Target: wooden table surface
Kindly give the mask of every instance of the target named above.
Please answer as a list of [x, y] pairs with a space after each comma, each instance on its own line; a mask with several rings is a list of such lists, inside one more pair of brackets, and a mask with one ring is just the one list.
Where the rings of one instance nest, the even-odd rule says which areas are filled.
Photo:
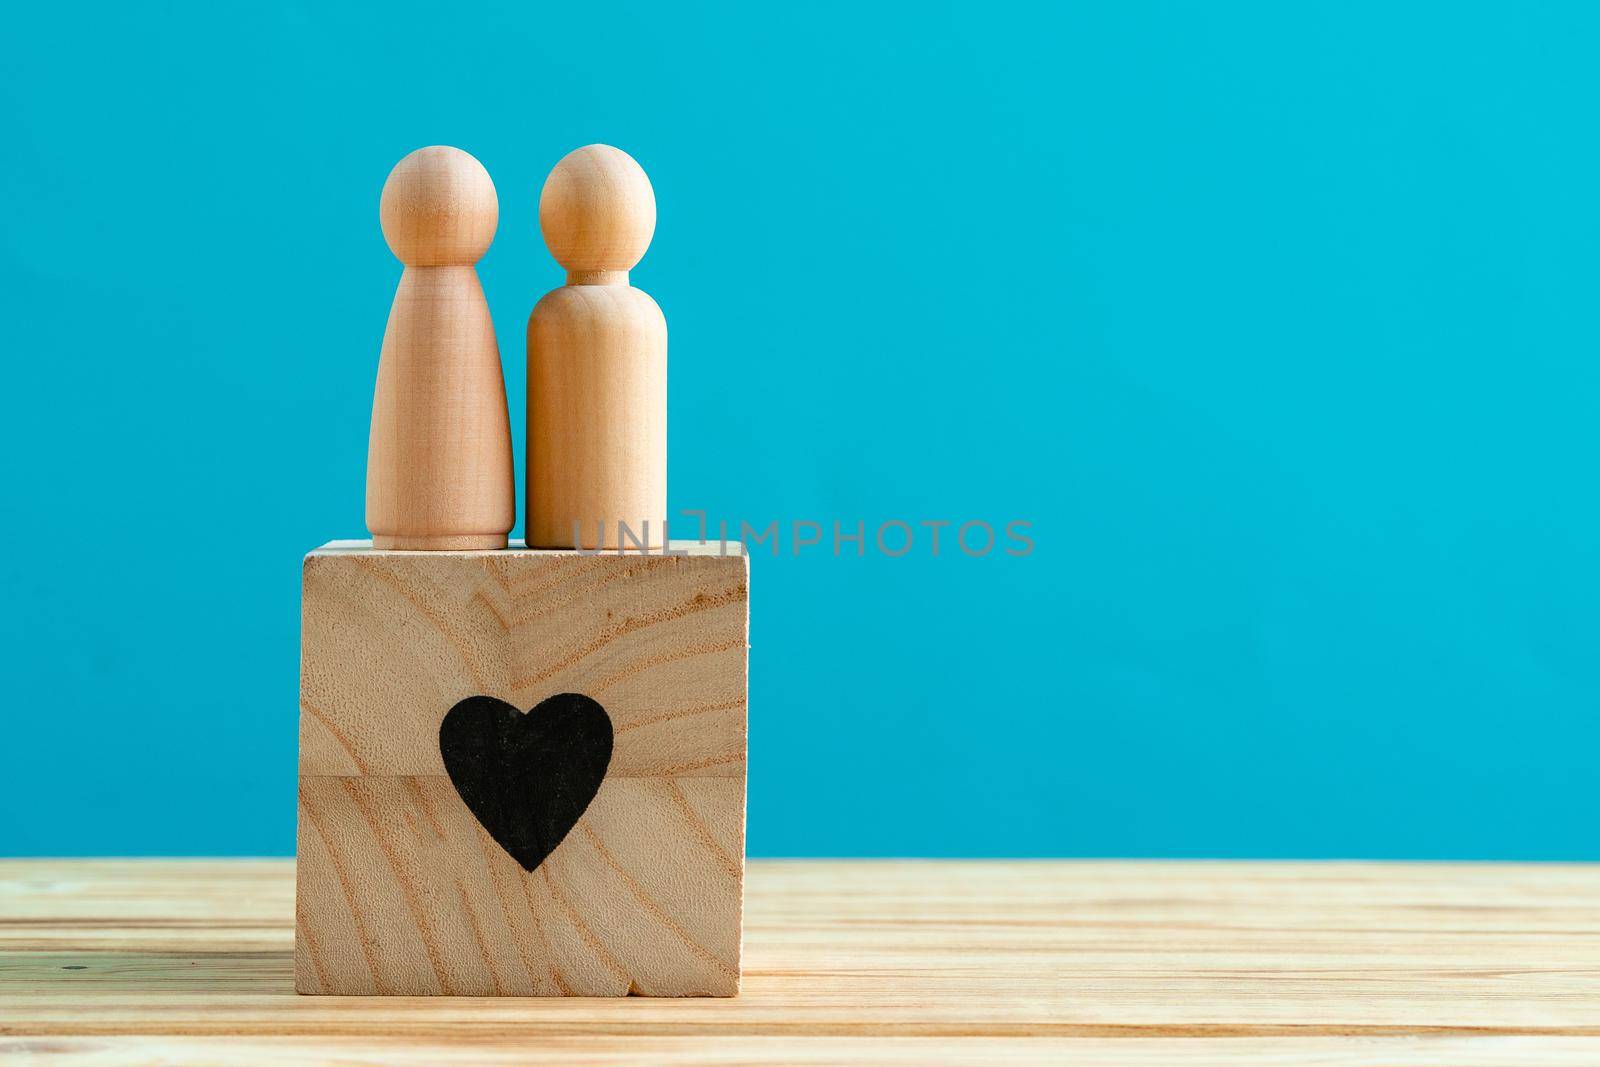
[[1600, 1064], [1600, 866], [1113, 862], [752, 862], [748, 874], [744, 995], [735, 1000], [424, 999], [299, 997], [292, 992], [293, 882], [291, 861], [0, 861], [0, 1062], [686, 1064], [690, 1063], [1513, 1064]]

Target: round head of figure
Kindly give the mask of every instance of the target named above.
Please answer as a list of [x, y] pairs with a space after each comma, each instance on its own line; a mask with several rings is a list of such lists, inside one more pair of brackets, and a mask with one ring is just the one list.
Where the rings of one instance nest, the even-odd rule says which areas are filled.
[[497, 229], [498, 205], [496, 190], [486, 170], [473, 156], [454, 147], [436, 146], [415, 150], [393, 168], [384, 186], [380, 206], [380, 220], [385, 239], [396, 257], [409, 266], [472, 265], [487, 251]]
[[656, 221], [655, 197], [647, 175], [635, 160], [625, 152], [609, 146], [597, 144], [574, 150], [558, 163], [543, 186], [539, 209], [540, 229], [553, 256], [569, 273], [626, 272], [639, 262], [650, 244]]

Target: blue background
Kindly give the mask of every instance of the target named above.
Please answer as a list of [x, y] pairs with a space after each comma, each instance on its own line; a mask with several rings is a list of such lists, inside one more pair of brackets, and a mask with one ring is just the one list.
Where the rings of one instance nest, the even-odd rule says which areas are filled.
[[800, 6], [344, 5], [15, 7], [0, 69], [0, 298], [4, 303], [0, 583], [5, 677], [0, 854], [288, 853], [293, 847], [299, 557], [327, 538], [361, 535], [365, 443], [378, 345], [399, 271], [376, 224], [386, 171], [412, 147], [449, 142], [482, 159], [500, 188], [501, 231], [480, 269], [500, 333], [520, 459], [526, 313], [561, 277], [536, 234], [537, 189], [562, 153], [595, 140], [623, 146], [650, 172], [661, 208], [657, 240], [632, 278], [659, 300], [671, 327], [671, 504], [738, 521], [1031, 520], [1032, 556], [757, 557], [754, 570], [749, 843], [753, 854], [1138, 855], [1600, 858], [1595, 756], [1600, 736], [1600, 507], [1595, 490], [1600, 216], [1600, 7], [1443, 3]]

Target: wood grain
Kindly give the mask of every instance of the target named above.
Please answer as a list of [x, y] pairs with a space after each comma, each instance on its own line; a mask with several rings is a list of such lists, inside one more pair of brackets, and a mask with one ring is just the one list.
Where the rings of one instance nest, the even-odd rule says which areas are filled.
[[302, 775], [444, 775], [436, 734], [443, 712], [465, 696], [484, 693], [526, 708], [556, 692], [580, 692], [599, 700], [612, 718], [617, 738], [608, 777], [744, 777], [746, 669], [748, 642], [748, 562], [742, 555], [719, 556], [717, 544], [674, 543], [686, 556], [595, 554], [520, 548], [494, 553], [396, 553], [372, 551], [363, 541], [335, 542], [308, 555], [303, 564], [300, 765]]
[[298, 898], [297, 987], [303, 992], [501, 996], [726, 996], [737, 990], [740, 958], [738, 902], [743, 875], [743, 781], [727, 778], [628, 778], [608, 780], [566, 841], [532, 873], [524, 870], [481, 829], [446, 778], [354, 777], [301, 779], [299, 853], [303, 870]]
[[233, 1039], [168, 1037], [0, 1039], [0, 1059], [47, 1064], [107, 1065], [146, 1064], [162, 1067], [212, 1067], [217, 1064], [326, 1064], [341, 1067], [427, 1067], [455, 1065], [566, 1065], [570, 1067], [767, 1067], [790, 1065], [809, 1067], [929, 1067], [933, 1065], [1103, 1065], [1107, 1067], [1193, 1067], [1212, 1064], [1242, 1067], [1595, 1067], [1597, 1041], [1587, 1038], [1425, 1036], [1258, 1039], [1219, 1038], [743, 1037], [541, 1036], [535, 1043], [524, 1039], [473, 1039], [451, 1042], [349, 1038], [267, 1038]]
[[1596, 1064], [1600, 1054], [1600, 868], [1562, 865], [1114, 863], [1110, 862], [751, 862], [748, 875], [744, 993], [738, 1000], [355, 998], [293, 996], [293, 871], [288, 861], [36, 861], [0, 861], [0, 1057], [25, 1051], [50, 1062], [693, 1063], [889, 1063]]
[[[360, 543], [335, 543], [306, 557], [303, 586], [297, 988], [306, 993], [512, 996], [729, 996], [738, 992], [744, 839], [748, 567], [744, 557], [719, 555], [717, 545], [683, 547], [687, 555], [595, 555], [519, 549], [495, 553], [374, 551]], [[526, 709], [561, 691], [583, 693], [603, 703], [616, 733], [610, 768], [595, 800], [555, 852], [533, 872], [524, 871], [478, 824], [446, 776], [437, 741], [444, 712], [468, 695], [493, 695]]]

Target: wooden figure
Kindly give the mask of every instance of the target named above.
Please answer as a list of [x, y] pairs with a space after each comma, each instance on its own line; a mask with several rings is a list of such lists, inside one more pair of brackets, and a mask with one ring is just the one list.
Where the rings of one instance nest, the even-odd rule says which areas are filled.
[[557, 164], [543, 187], [539, 210], [541, 230], [552, 255], [568, 272], [567, 284], [540, 299], [528, 323], [527, 531], [529, 545], [557, 548], [633, 547], [629, 533], [648, 546], [661, 544], [666, 516], [666, 323], [653, 298], [629, 284], [628, 272], [643, 256], [655, 231], [656, 209], [652, 187], [642, 168], [626, 153], [605, 145], [591, 145], [571, 152]]
[[383, 232], [391, 250], [405, 264], [384, 336], [372, 412], [367, 475], [366, 521], [376, 548], [422, 550], [502, 549], [515, 519], [514, 479], [506, 395], [493, 325], [475, 267], [495, 236], [499, 206], [491, 178], [477, 160], [459, 149], [437, 146], [416, 150], [396, 164], [383, 189], [380, 213]]

